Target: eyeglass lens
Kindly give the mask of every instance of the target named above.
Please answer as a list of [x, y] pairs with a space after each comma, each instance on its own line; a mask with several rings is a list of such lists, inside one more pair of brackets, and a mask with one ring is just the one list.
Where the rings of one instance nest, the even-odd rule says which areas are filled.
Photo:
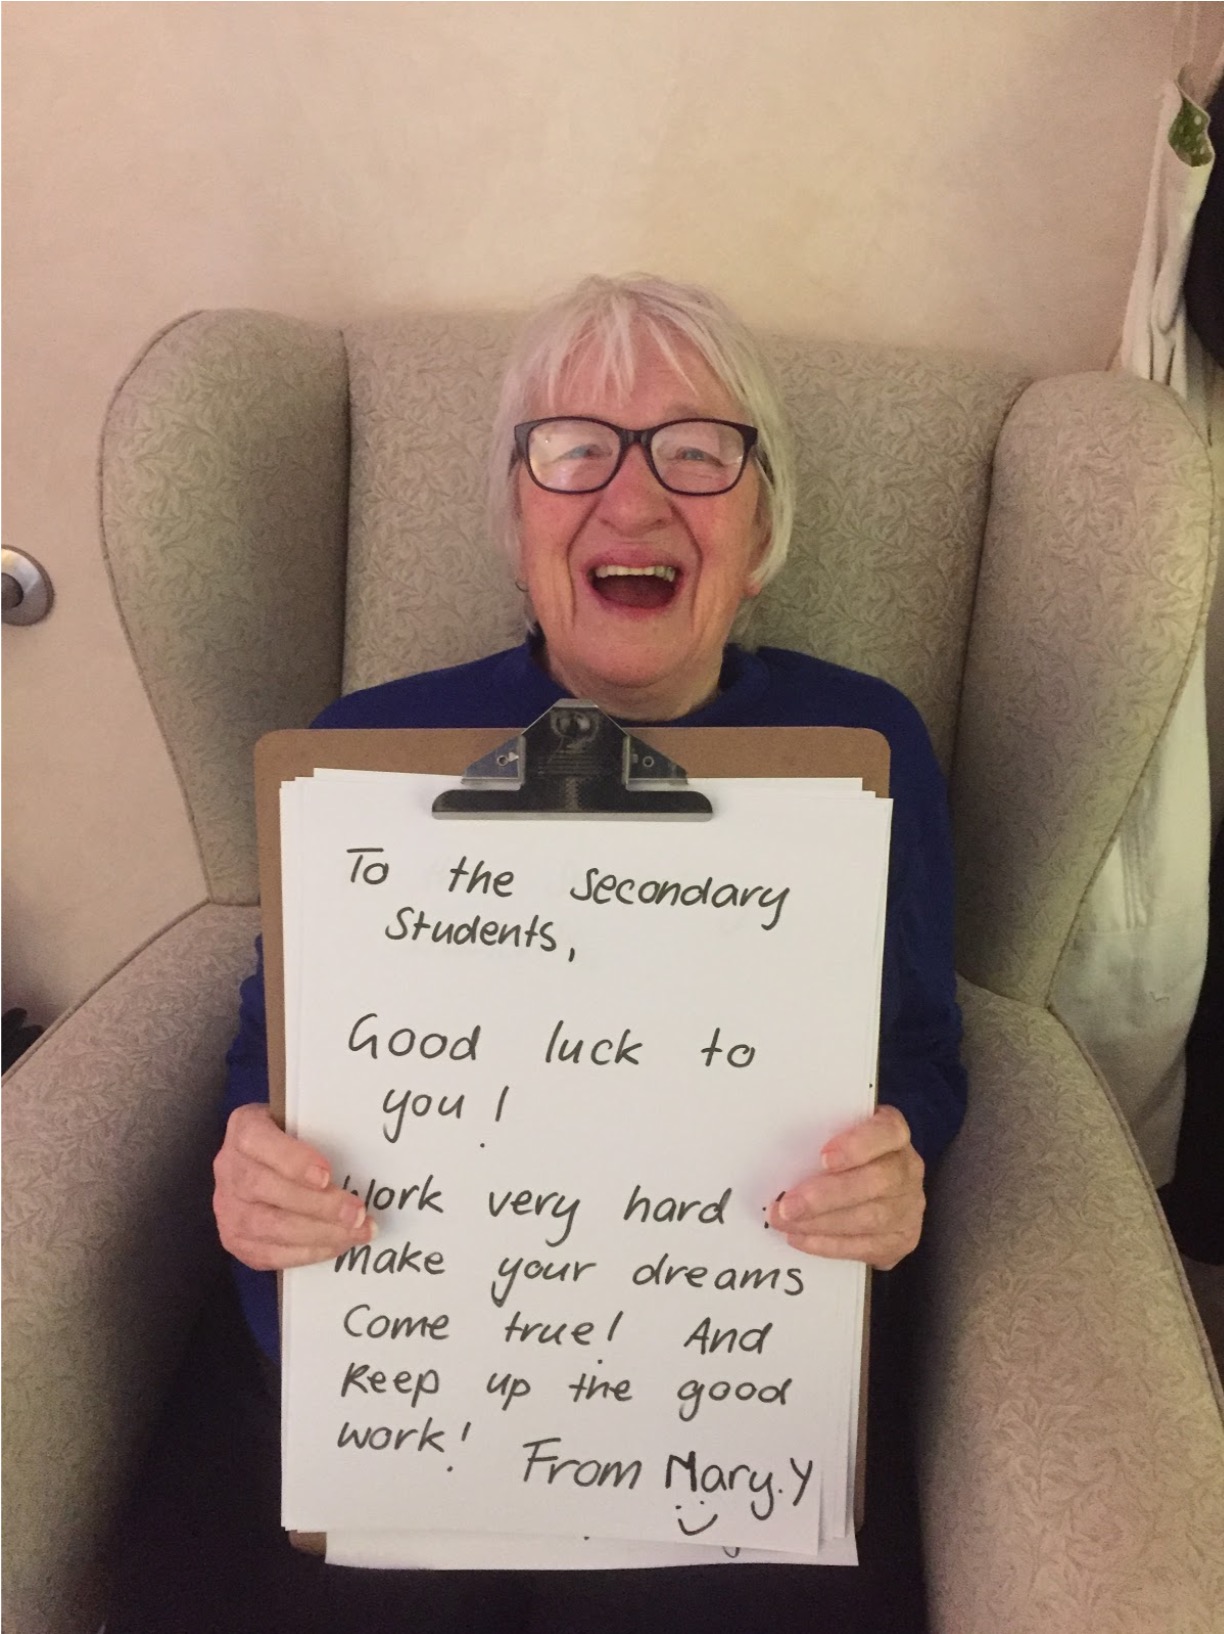
[[[745, 458], [744, 437], [736, 427], [716, 421], [695, 420], [679, 422], [659, 428], [648, 441], [656, 472], [665, 486], [680, 493], [715, 494], [735, 486]], [[598, 422], [581, 419], [551, 419], [534, 427], [528, 445], [532, 475], [544, 487], [563, 492], [588, 492], [607, 483], [621, 455], [621, 442], [614, 430]]]

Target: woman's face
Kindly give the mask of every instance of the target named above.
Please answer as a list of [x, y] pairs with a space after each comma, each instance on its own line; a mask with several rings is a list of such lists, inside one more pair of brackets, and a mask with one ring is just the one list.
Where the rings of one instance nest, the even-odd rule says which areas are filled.
[[[636, 719], [671, 719], [693, 710], [716, 692], [723, 648], [742, 600], [758, 592], [750, 580], [768, 541], [758, 518], [760, 476], [751, 458], [736, 488], [715, 496], [676, 495], [663, 488], [650, 471], [641, 448], [634, 445], [611, 484], [593, 495], [545, 492], [519, 467], [517, 492], [523, 572], [544, 635], [549, 672], [575, 696], [591, 698], [613, 714]], [[589, 416], [634, 429], [694, 415], [742, 421], [742, 411], [689, 343], [677, 341], [676, 349], [692, 385], [675, 372], [652, 342], [642, 342], [634, 387], [626, 396], [598, 389], [595, 370], [580, 365], [568, 378], [562, 402], [536, 407], [533, 413]], [[599, 576], [610, 567], [673, 569], [675, 579]]]

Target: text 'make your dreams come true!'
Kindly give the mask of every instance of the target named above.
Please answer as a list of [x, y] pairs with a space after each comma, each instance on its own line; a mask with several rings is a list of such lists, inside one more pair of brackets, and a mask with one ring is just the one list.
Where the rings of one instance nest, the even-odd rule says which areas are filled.
[[817, 1167], [825, 1139], [871, 1112], [891, 805], [846, 780], [720, 780], [695, 783], [715, 806], [709, 823], [434, 820], [431, 801], [451, 780], [420, 775], [323, 772], [282, 785], [288, 1127], [328, 1153], [336, 1178], [364, 1202], [379, 1227], [372, 1243], [284, 1277], [284, 1524], [301, 1532], [454, 1533], [671, 1545], [681, 1559], [755, 1558], [758, 1553], [850, 1559], [864, 1269], [800, 1254], [766, 1223], [771, 1200]]

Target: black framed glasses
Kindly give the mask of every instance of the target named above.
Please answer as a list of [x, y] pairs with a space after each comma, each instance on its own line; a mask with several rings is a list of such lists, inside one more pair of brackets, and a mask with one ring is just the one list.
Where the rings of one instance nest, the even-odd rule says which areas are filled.
[[756, 427], [705, 417], [676, 420], [633, 431], [599, 419], [583, 417], [551, 417], [521, 423], [514, 428], [515, 449], [536, 485], [551, 492], [581, 494], [596, 492], [610, 484], [634, 444], [640, 445], [651, 472], [664, 488], [675, 494], [711, 496], [726, 493], [737, 485], [759, 436]]

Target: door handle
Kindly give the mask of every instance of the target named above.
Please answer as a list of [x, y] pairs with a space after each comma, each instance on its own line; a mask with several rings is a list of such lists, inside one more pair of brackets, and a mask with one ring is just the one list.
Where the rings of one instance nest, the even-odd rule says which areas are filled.
[[23, 552], [3, 546], [0, 551], [2, 575], [0, 582], [0, 598], [3, 622], [7, 624], [33, 624], [45, 617], [52, 603], [53, 592], [50, 580], [39, 563]]

